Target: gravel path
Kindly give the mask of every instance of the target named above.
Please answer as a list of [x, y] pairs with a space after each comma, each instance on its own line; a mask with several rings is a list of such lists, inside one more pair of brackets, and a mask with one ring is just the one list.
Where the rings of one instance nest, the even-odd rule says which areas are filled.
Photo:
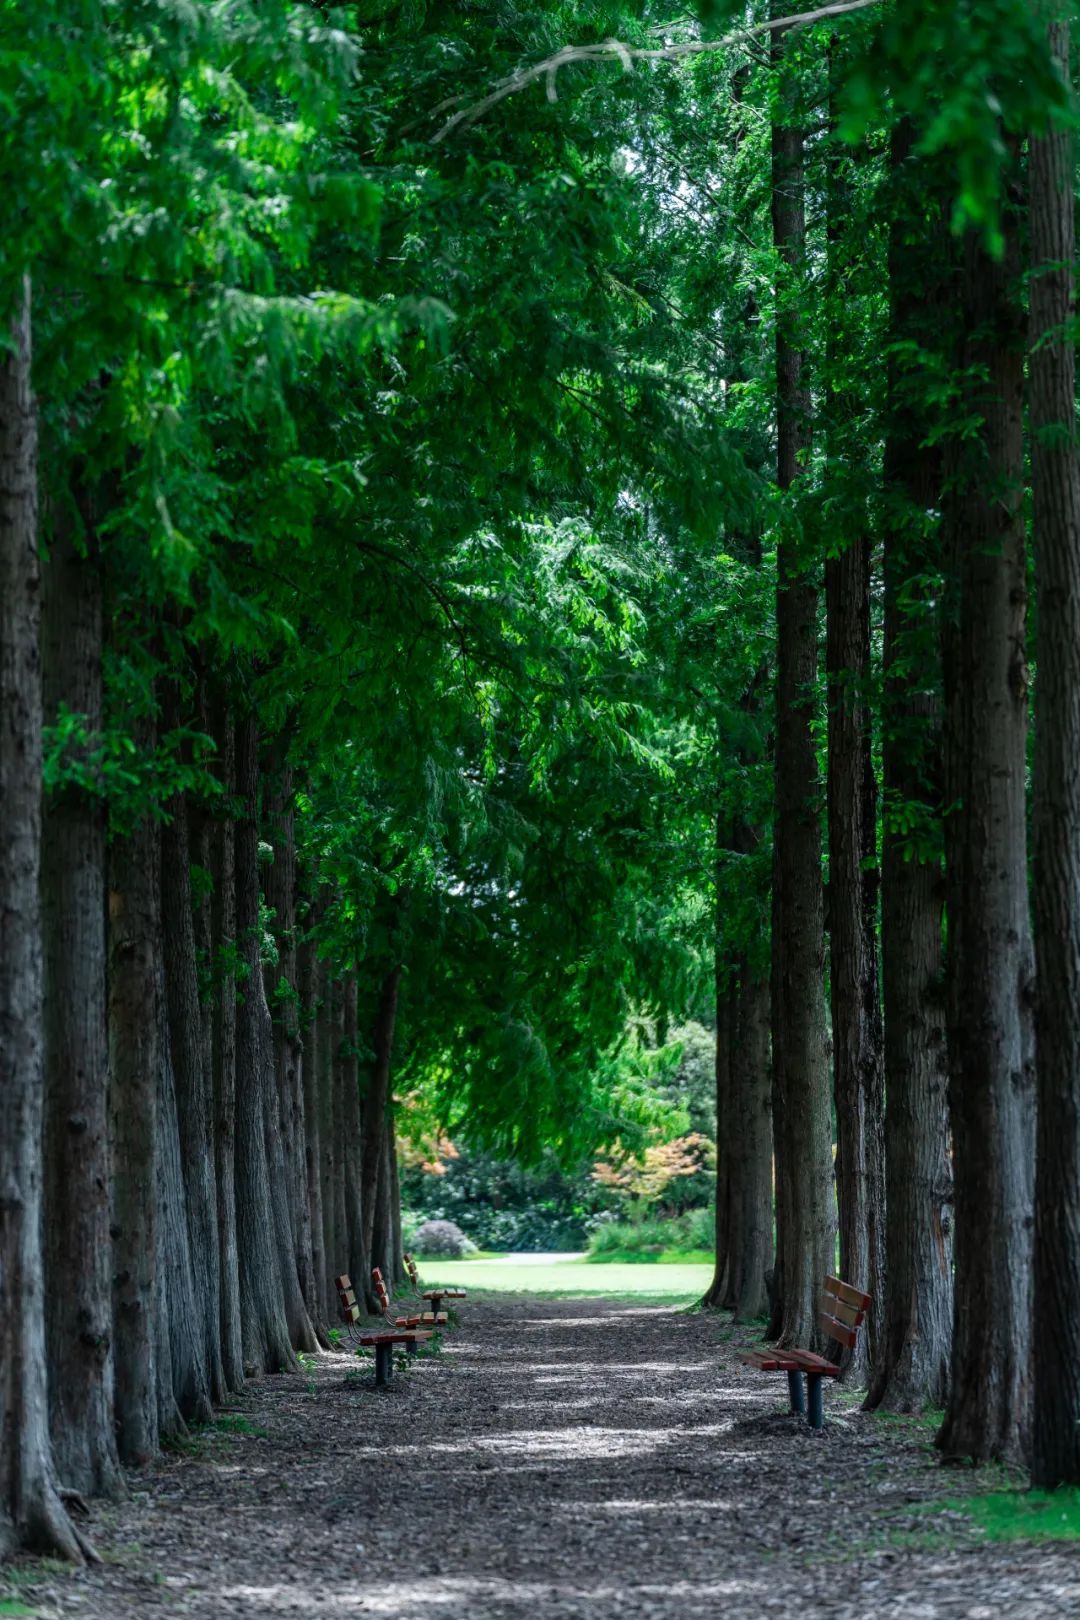
[[747, 1334], [714, 1317], [613, 1299], [557, 1300], [505, 1295], [466, 1303], [440, 1357], [420, 1360], [385, 1393], [346, 1355], [320, 1357], [306, 1378], [270, 1378], [252, 1386], [232, 1421], [240, 1431], [200, 1435], [193, 1455], [171, 1456], [134, 1482], [129, 1501], [95, 1508], [91, 1529], [106, 1562], [87, 1572], [27, 1564], [0, 1593], [16, 1593], [44, 1620], [86, 1615], [94, 1620], [275, 1620], [279, 1617], [471, 1620], [637, 1620], [646, 1616], [740, 1620], [772, 1614], [854, 1620], [893, 1615], [931, 1620], [1080, 1616], [1080, 1545], [983, 1545], [965, 1520], [924, 1506], [970, 1487], [967, 1478], [940, 1470], [918, 1425], [868, 1418], [837, 1390], [826, 1393], [826, 1430], [819, 1436], [783, 1414], [784, 1380], [743, 1371], [733, 1354]]

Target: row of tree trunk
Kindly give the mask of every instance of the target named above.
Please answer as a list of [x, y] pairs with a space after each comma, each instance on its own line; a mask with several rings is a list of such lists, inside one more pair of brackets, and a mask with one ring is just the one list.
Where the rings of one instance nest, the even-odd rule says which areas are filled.
[[[882, 495], [884, 642], [880, 715], [884, 797], [878, 922], [878, 816], [872, 759], [871, 546], [858, 531], [825, 564], [829, 894], [823, 905], [820, 799], [815, 748], [819, 563], [794, 524], [781, 534], [778, 561], [771, 1008], [749, 1012], [744, 999], [761, 994], [736, 962], [718, 962], [717, 1087], [720, 1136], [717, 1273], [709, 1298], [747, 1317], [761, 1313], [762, 1231], [770, 1201], [765, 1088], [770, 1069], [776, 1236], [769, 1332], [782, 1343], [821, 1347], [815, 1317], [822, 1276], [838, 1267], [876, 1302], [852, 1375], [869, 1387], [869, 1404], [904, 1410], [945, 1406], [939, 1445], [948, 1456], [1033, 1460], [1042, 1483], [1080, 1480], [1080, 802], [1075, 761], [1080, 755], [1080, 493], [1071, 320], [1074, 243], [1071, 137], [1058, 129], [1032, 140], [1026, 197], [1018, 148], [1012, 150], [998, 252], [974, 226], [957, 246], [947, 228], [952, 199], [902, 123], [891, 148], [890, 349]], [[781, 104], [773, 132], [773, 239], [777, 257], [777, 485], [789, 493], [801, 480], [812, 412], [798, 321], [806, 299], [803, 136]], [[1029, 354], [1033, 525], [1039, 609], [1034, 803], [1035, 879], [1029, 898], [1026, 825], [1027, 569], [1025, 513], [1025, 358]], [[931, 355], [958, 379], [967, 434], [937, 435], [921, 366]], [[843, 308], [845, 188], [829, 184], [828, 290]], [[817, 407], [838, 443], [853, 402], [829, 392]], [[1022, 305], [1024, 211], [1030, 215], [1031, 325]], [[832, 1065], [825, 1028], [825, 920], [830, 954]], [[1055, 59], [1067, 73], [1068, 28], [1050, 30]], [[1041, 987], [1036, 1014], [1031, 898]]]
[[[158, 675], [154, 718], [138, 723], [138, 742], [148, 758], [161, 731], [187, 726], [213, 738], [219, 793], [139, 805], [112, 825], [91, 756], [102, 727], [107, 568], [97, 549], [94, 498], [77, 489], [39, 565], [34, 408], [29, 386], [29, 288], [0, 371], [0, 778], [6, 825], [0, 860], [4, 942], [0, 976], [0, 1551], [19, 1540], [79, 1557], [89, 1550], [66, 1504], [78, 1497], [122, 1491], [122, 1464], [141, 1464], [257, 1373], [295, 1369], [298, 1354], [328, 1345], [336, 1313], [335, 1275], [346, 1270], [366, 1289], [372, 1262], [401, 1280], [400, 1231], [390, 1077], [400, 968], [389, 964], [364, 1042], [359, 1042], [357, 973], [336, 974], [314, 944], [318, 913], [300, 893], [290, 772], [261, 749], [257, 716], [226, 684]], [[43, 801], [42, 727], [68, 712], [84, 718], [61, 785]]]

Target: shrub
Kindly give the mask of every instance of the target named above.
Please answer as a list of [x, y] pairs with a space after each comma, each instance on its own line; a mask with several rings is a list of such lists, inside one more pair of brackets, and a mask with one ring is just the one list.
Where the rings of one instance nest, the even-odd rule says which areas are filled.
[[461, 1258], [474, 1251], [476, 1247], [455, 1222], [447, 1220], [427, 1220], [417, 1229], [412, 1240], [416, 1252], [422, 1256], [438, 1256], [452, 1258]]
[[402, 1219], [408, 1238], [424, 1220], [447, 1220], [463, 1223], [473, 1241], [485, 1250], [526, 1252], [584, 1250], [590, 1226], [605, 1195], [592, 1180], [588, 1162], [571, 1171], [563, 1170], [549, 1153], [540, 1165], [529, 1168], [464, 1148], [441, 1164], [438, 1176], [419, 1163], [401, 1163], [402, 1200], [409, 1214]]
[[589, 1255], [598, 1258], [616, 1255], [639, 1256], [644, 1259], [658, 1256], [665, 1251], [704, 1251], [713, 1249], [715, 1236], [714, 1211], [703, 1207], [681, 1216], [666, 1219], [646, 1218], [629, 1222], [609, 1221], [596, 1225], [589, 1238]]

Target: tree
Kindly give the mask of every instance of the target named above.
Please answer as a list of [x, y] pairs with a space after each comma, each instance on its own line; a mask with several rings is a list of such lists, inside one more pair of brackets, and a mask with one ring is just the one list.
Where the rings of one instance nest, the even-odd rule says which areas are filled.
[[926, 166], [914, 157], [914, 129], [902, 121], [891, 137], [890, 354], [884, 469], [884, 626], [882, 716], [883, 791], [881, 941], [884, 1017], [886, 1208], [886, 1309], [869, 1403], [905, 1411], [945, 1405], [952, 1327], [952, 1173], [949, 1143], [944, 1007], [941, 734], [938, 527], [943, 475], [940, 445], [926, 431], [926, 399], [934, 378], [949, 301], [950, 254], [941, 199]]
[[[783, 1343], [811, 1347], [817, 1343], [817, 1306], [823, 1277], [832, 1269], [835, 1225], [831, 1169], [831, 1114], [823, 990], [824, 940], [817, 760], [813, 737], [811, 698], [817, 675], [817, 591], [812, 564], [800, 553], [794, 496], [807, 446], [810, 401], [804, 377], [798, 311], [805, 271], [804, 135], [781, 109], [772, 127], [772, 219], [778, 265], [776, 294], [777, 484], [785, 500], [777, 559], [776, 616], [777, 648], [774, 843], [772, 941], [773, 1114], [777, 1171], [777, 1299], [769, 1332]], [[777, 38], [771, 49], [778, 66], [785, 45]]]
[[1025, 540], [1023, 510], [1024, 325], [1018, 292], [1020, 202], [1014, 187], [1002, 210], [1003, 251], [996, 259], [974, 225], [965, 232], [960, 287], [960, 346], [964, 407], [976, 425], [975, 434], [951, 446], [952, 465], [944, 520], [950, 591], [944, 637], [947, 910], [946, 994], [955, 1200], [955, 1308], [950, 1396], [938, 1443], [947, 1455], [1005, 1459], [1023, 1457], [1029, 1433], [1030, 1291], [1034, 1161], [1033, 973], [1027, 887], [1025, 801], [1027, 696]]
[[[1034, 787], [1034, 917], [1038, 983], [1037, 1024], [1038, 1116], [1033, 1290], [1034, 1412], [1032, 1472], [1036, 1483], [1048, 1488], [1080, 1482], [1080, 1024], [1080, 794], [1075, 765], [1080, 747], [1080, 461], [1076, 446], [1074, 349], [1067, 333], [1073, 310], [1075, 248], [1073, 146], [1072, 129], [1058, 123], [1033, 136], [1030, 149], [1031, 303], [1030, 403], [1034, 541], [1038, 623]], [[1070, 23], [1055, 19], [1049, 29], [1050, 50], [1057, 69], [1068, 79]]]
[[24, 277], [9, 317], [9, 346], [0, 360], [0, 708], [0, 779], [7, 826], [0, 848], [0, 887], [5, 913], [5, 943], [0, 965], [0, 1186], [4, 1188], [0, 1240], [0, 1336], [0, 1430], [6, 1438], [0, 1453], [0, 1547], [23, 1540], [80, 1561], [87, 1546], [73, 1525], [60, 1498], [49, 1441], [41, 1211], [42, 1176], [40, 1152], [44, 1079], [42, 951], [39, 892], [42, 773], [42, 719], [37, 634], [40, 614], [37, 539], [36, 419], [31, 383], [31, 310], [29, 277]]
[[877, 782], [874, 767], [871, 698], [871, 623], [872, 541], [863, 480], [847, 474], [857, 464], [858, 420], [863, 401], [849, 380], [860, 356], [861, 333], [875, 324], [866, 304], [873, 236], [871, 221], [861, 218], [852, 172], [858, 158], [839, 143], [836, 80], [842, 66], [837, 40], [830, 47], [831, 152], [826, 159], [827, 232], [825, 436], [825, 478], [830, 527], [824, 571], [826, 616], [828, 896], [827, 901], [836, 1131], [836, 1177], [840, 1276], [873, 1296], [869, 1325], [852, 1354], [849, 1375], [864, 1383], [877, 1345], [883, 1313], [885, 1229], [883, 1039], [877, 958]]

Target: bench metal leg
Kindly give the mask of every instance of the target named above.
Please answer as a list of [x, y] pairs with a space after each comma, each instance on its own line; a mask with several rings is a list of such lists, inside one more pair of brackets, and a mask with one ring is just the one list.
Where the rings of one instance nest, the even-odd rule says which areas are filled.
[[808, 1422], [811, 1427], [819, 1430], [823, 1428], [823, 1380], [820, 1374], [807, 1374], [809, 1407]]
[[391, 1376], [393, 1348], [390, 1343], [380, 1343], [375, 1346], [375, 1383], [377, 1388], [383, 1388], [389, 1385]]
[[793, 1415], [803, 1415], [806, 1411], [806, 1405], [802, 1373], [798, 1371], [788, 1371], [787, 1375], [788, 1379], [790, 1399], [790, 1408]]

